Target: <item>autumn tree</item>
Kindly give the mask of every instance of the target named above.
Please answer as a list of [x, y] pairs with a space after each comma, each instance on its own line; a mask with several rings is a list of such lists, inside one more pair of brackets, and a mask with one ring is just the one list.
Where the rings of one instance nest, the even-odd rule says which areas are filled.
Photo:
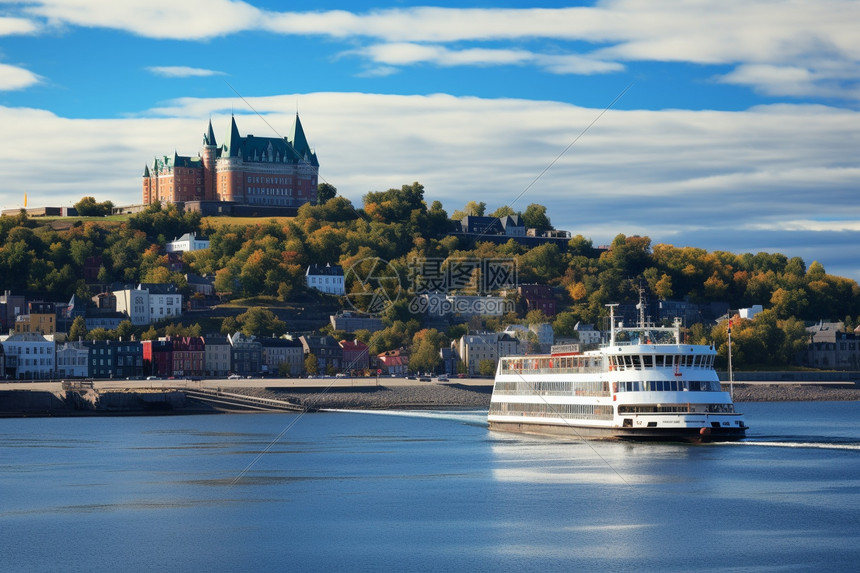
[[461, 220], [467, 216], [483, 216], [487, 207], [486, 202], [468, 201], [462, 210], [456, 210], [451, 214], [451, 219], [457, 221]]
[[435, 372], [441, 362], [440, 350], [447, 342], [446, 337], [435, 329], [422, 329], [415, 333], [413, 337], [409, 362], [410, 369], [416, 372]]

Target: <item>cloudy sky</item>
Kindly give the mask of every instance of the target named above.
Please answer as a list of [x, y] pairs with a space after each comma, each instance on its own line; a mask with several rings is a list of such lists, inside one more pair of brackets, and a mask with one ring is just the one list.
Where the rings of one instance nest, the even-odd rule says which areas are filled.
[[43, 205], [70, 205], [86, 195], [120, 204], [140, 203], [142, 169], [158, 154], [197, 155], [210, 117], [217, 137], [224, 138], [232, 112], [243, 135], [278, 136], [288, 133], [297, 111], [321, 164], [320, 176], [358, 205], [364, 193], [421, 181], [428, 201], [441, 200], [450, 213], [470, 199], [522, 209], [532, 202], [547, 205], [553, 225], [604, 244], [619, 233], [649, 235], [653, 242], [736, 252], [776, 252], [822, 262], [828, 272], [860, 279], [860, 13], [860, 2], [832, 0], [616, 0], [560, 3], [493, 0], [422, 2], [395, 0], [370, 3], [324, 0], [294, 11], [273, 0], [232, 1], [224, 0], [0, 0], [0, 207]]

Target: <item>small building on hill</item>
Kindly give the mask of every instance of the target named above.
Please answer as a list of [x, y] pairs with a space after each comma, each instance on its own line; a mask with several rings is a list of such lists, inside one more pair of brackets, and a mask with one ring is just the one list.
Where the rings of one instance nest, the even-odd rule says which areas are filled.
[[325, 266], [310, 264], [306, 271], [306, 286], [327, 294], [337, 295], [341, 296], [345, 294], [344, 272], [342, 266], [327, 264]]

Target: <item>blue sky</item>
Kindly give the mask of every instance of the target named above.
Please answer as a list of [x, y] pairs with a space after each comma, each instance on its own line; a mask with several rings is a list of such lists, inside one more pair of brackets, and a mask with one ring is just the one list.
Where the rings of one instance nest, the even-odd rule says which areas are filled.
[[534, 202], [548, 206], [553, 225], [607, 244], [617, 233], [649, 235], [653, 242], [736, 252], [779, 252], [821, 262], [829, 272], [860, 280], [860, 164], [860, 33], [860, 3], [843, 1], [667, 1], [543, 2], [537, 8], [526, 2], [315, 2], [309, 10], [275, 2], [229, 2], [224, 0], [0, 1], [0, 207], [20, 207], [27, 192], [29, 205], [68, 205], [87, 195], [119, 204], [139, 203], [141, 171], [157, 155], [198, 153], [209, 118], [220, 138], [234, 112], [241, 133], [268, 136], [288, 133], [297, 109], [321, 164], [320, 176], [358, 205], [364, 193], [420, 181], [428, 200], [441, 200], [450, 213], [472, 198], [494, 207], [512, 203], [519, 210]]

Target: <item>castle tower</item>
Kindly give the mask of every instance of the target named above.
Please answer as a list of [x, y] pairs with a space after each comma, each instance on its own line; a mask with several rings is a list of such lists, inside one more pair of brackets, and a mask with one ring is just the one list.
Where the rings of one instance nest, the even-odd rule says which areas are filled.
[[143, 177], [143, 195], [142, 199], [144, 205], [150, 205], [153, 201], [152, 192], [153, 178], [149, 170], [149, 166], [147, 165], [144, 170]]
[[204, 134], [202, 154], [203, 176], [203, 200], [217, 200], [216, 185], [216, 169], [217, 145], [211, 121], [210, 119], [208, 127], [208, 132]]
[[243, 140], [236, 125], [235, 118], [231, 116], [231, 126], [217, 163], [218, 176], [216, 180], [217, 193], [216, 198], [222, 201], [233, 201], [241, 203], [245, 203], [245, 183], [242, 176], [243, 167], [242, 144]]

